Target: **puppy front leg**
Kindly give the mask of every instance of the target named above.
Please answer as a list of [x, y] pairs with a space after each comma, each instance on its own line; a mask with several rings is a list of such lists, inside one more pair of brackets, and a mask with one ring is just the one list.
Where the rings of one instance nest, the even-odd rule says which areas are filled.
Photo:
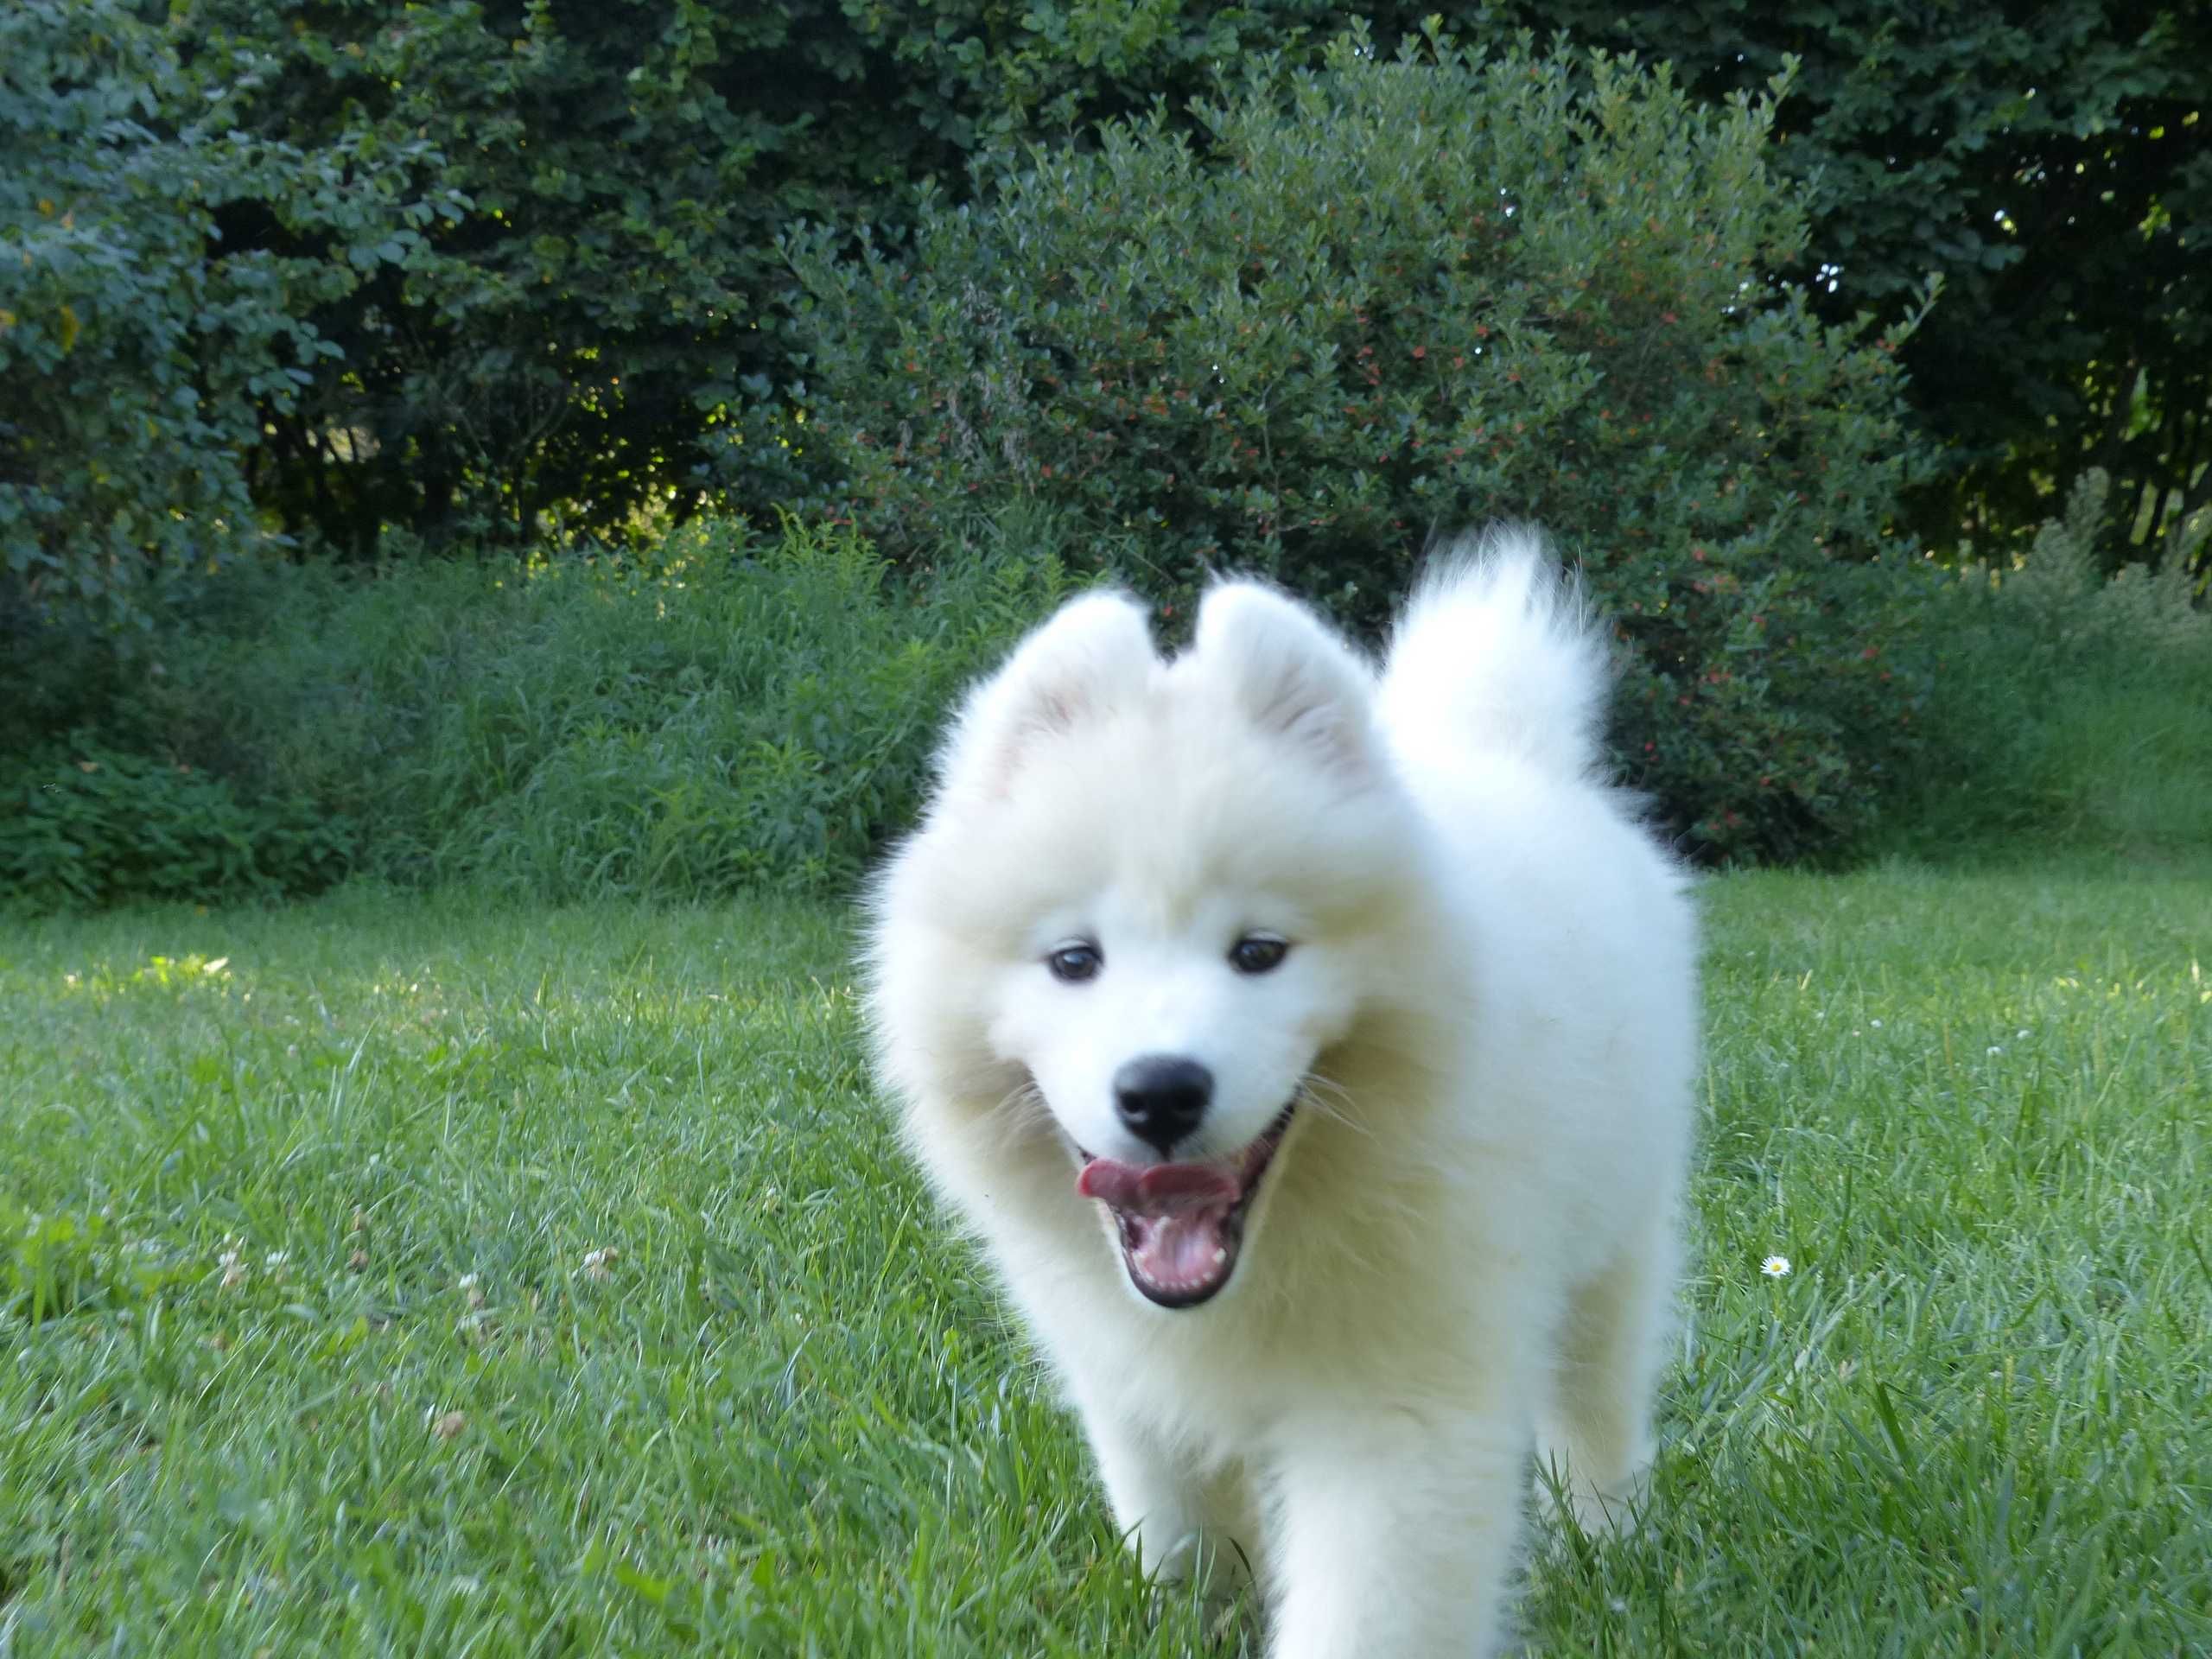
[[1299, 1424], [1280, 1443], [1274, 1465], [1280, 1510], [1270, 1575], [1277, 1593], [1269, 1659], [1476, 1659], [1497, 1650], [1509, 1563], [1520, 1531], [1529, 1442], [1517, 1418], [1436, 1417], [1401, 1410], [1350, 1419], [1328, 1417]]
[[1198, 1580], [1209, 1590], [1230, 1591], [1238, 1577], [1236, 1563], [1241, 1553], [1257, 1547], [1240, 1505], [1233, 1501], [1234, 1474], [1226, 1471], [1207, 1478], [1192, 1468], [1189, 1458], [1177, 1459], [1160, 1438], [1111, 1411], [1084, 1405], [1080, 1412], [1116, 1522], [1135, 1549], [1147, 1573], [1166, 1583]]

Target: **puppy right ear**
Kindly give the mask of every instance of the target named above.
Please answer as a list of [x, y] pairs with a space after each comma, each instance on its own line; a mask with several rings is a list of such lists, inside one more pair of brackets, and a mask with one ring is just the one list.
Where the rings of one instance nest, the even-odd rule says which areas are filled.
[[1032, 745], [1101, 717], [1141, 692], [1159, 664], [1142, 607], [1126, 594], [1100, 591], [1073, 600], [1026, 639], [999, 672], [970, 692], [944, 751], [939, 772], [947, 789], [1000, 797], [1006, 792]]

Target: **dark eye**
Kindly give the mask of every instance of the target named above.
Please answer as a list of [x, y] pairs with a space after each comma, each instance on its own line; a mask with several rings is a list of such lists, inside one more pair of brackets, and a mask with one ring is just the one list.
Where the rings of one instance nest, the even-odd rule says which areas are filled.
[[1046, 957], [1046, 964], [1054, 977], [1065, 983], [1077, 983], [1094, 979], [1103, 967], [1103, 954], [1097, 947], [1085, 942], [1061, 946]]
[[1254, 934], [1240, 939], [1229, 953], [1229, 959], [1233, 968], [1241, 974], [1254, 976], [1267, 973], [1281, 964], [1290, 948], [1287, 941], [1268, 935]]

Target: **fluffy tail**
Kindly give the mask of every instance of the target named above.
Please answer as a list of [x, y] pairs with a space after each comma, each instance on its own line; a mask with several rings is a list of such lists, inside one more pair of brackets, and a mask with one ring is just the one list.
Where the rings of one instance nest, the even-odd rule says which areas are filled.
[[1440, 553], [1397, 624], [1382, 681], [1380, 711], [1385, 728], [1403, 745], [1440, 758], [1471, 751], [1513, 753], [1555, 773], [1582, 777], [1597, 770], [1601, 759], [1600, 736], [1611, 675], [1607, 647], [1587, 615], [1579, 588], [1558, 572], [1535, 531], [1515, 528], [1463, 537]]

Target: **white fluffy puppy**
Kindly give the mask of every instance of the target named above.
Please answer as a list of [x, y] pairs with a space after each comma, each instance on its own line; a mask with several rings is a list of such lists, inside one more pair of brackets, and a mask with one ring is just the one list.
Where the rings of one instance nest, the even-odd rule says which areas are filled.
[[1694, 1049], [1694, 931], [1682, 875], [1598, 776], [1605, 651], [1533, 537], [1514, 533], [1453, 552], [1410, 603], [1380, 674], [1306, 608], [1265, 586], [1229, 582], [1206, 594], [1191, 650], [1163, 661], [1135, 601], [1099, 594], [1068, 604], [970, 696], [944, 751], [935, 798], [874, 893], [871, 1000], [881, 1073], [903, 1103], [912, 1149], [987, 1250], [1082, 1418], [1116, 1515], [1149, 1568], [1175, 1570], [1210, 1533], [1260, 1567], [1275, 1659], [1465, 1657], [1492, 1649], [1535, 1452], [1561, 1471], [1586, 1522], [1618, 1516], [1649, 1459], [1649, 1407], [1675, 1268]]

